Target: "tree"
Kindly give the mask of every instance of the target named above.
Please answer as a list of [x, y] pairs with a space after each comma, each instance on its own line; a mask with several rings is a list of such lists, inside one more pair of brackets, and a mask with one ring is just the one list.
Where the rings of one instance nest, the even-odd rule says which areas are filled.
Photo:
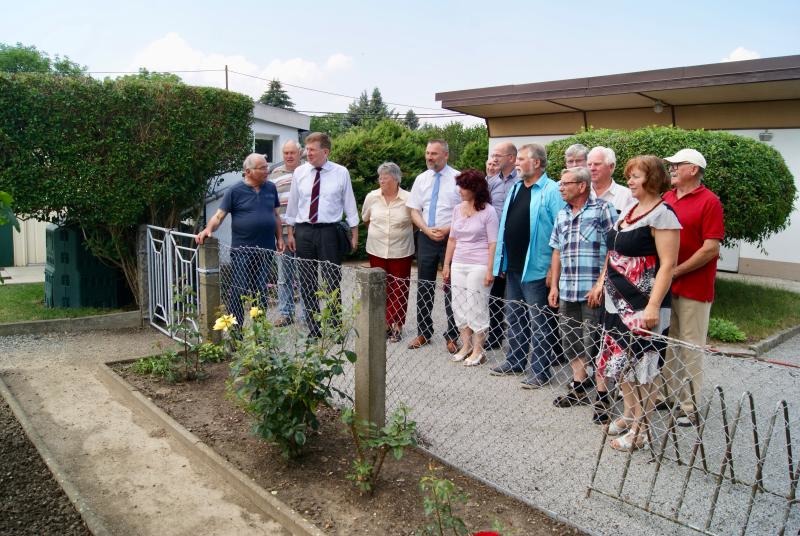
[[700, 151], [709, 163], [703, 181], [721, 200], [725, 213], [725, 241], [743, 240], [760, 246], [770, 236], [787, 227], [797, 193], [794, 180], [781, 154], [771, 147], [761, 142], [726, 132], [681, 129], [672, 127], [647, 127], [631, 131], [602, 129], [590, 130], [548, 144], [548, 175], [557, 179], [564, 166], [564, 151], [572, 143], [581, 143], [588, 147], [601, 145], [612, 148], [616, 153], [617, 163], [613, 179], [623, 184], [625, 163], [635, 155], [652, 154], [662, 157], [671, 155], [683, 148], [690, 147]]
[[348, 128], [355, 126], [363, 126], [369, 124], [374, 124], [384, 119], [396, 119], [397, 115], [394, 110], [390, 110], [383, 100], [379, 89], [376, 86], [373, 90], [371, 99], [367, 94], [366, 90], [362, 92], [358, 99], [349, 105], [344, 121], [345, 126]]
[[180, 76], [173, 73], [149, 71], [148, 69], [141, 67], [139, 70], [138, 74], [132, 74], [119, 77], [118, 80], [146, 80], [158, 82], [180, 84], [184, 83]]
[[403, 120], [404, 125], [411, 130], [416, 130], [419, 126], [419, 120], [413, 109], [409, 109], [406, 113]]
[[348, 128], [345, 122], [345, 116], [342, 114], [335, 114], [327, 114], [319, 116], [312, 116], [310, 123], [310, 130], [313, 132], [323, 132], [329, 135], [330, 137], [335, 138], [345, 132]]
[[21, 43], [11, 46], [0, 42], [0, 72], [29, 72], [50, 73], [64, 75], [84, 75], [87, 68], [73, 62], [67, 57], [56, 55], [51, 59], [47, 53], [40, 51], [34, 46], [26, 46]]
[[295, 111], [294, 104], [288, 94], [283, 88], [280, 81], [277, 79], [273, 79], [269, 84], [268, 90], [264, 92], [257, 102], [274, 107]]
[[35, 74], [0, 74], [0, 189], [13, 195], [17, 215], [80, 228], [93, 255], [121, 268], [134, 295], [138, 297], [138, 274], [136, 250], [137, 226], [144, 223], [176, 228], [182, 219], [199, 215], [209, 181], [223, 173], [238, 170], [252, 143], [252, 99], [243, 95], [218, 89], [161, 83], [135, 77], [101, 82], [89, 77], [69, 77]]

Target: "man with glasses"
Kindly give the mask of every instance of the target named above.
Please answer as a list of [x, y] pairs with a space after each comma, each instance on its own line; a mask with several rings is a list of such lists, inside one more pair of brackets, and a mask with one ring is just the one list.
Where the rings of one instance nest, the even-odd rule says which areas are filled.
[[565, 394], [553, 399], [553, 406], [564, 408], [582, 404], [589, 404], [589, 393], [593, 384], [587, 370], [592, 363], [598, 349], [601, 314], [600, 302], [592, 299], [589, 295], [592, 288], [599, 280], [607, 252], [606, 237], [617, 218], [616, 210], [604, 200], [591, 196], [591, 176], [587, 167], [572, 167], [562, 171], [559, 190], [566, 205], [559, 211], [550, 239], [550, 245], [553, 249], [550, 272], [550, 288], [548, 299], [550, 307], [558, 308], [561, 321], [562, 347], [572, 369], [572, 380]]
[[[487, 177], [491, 198], [491, 202], [497, 213], [498, 221], [501, 218], [506, 197], [512, 186], [519, 180], [515, 166], [517, 153], [515, 145], [509, 142], [501, 142], [492, 148], [489, 160], [496, 171], [491, 177], [488, 173], [489, 165], [487, 161]], [[491, 288], [489, 304], [490, 314], [490, 325], [485, 346], [486, 349], [496, 349], [501, 347], [505, 331], [504, 299], [506, 286], [506, 277], [496, 277]]]
[[241, 326], [243, 319], [242, 296], [257, 296], [262, 308], [266, 306], [267, 283], [273, 255], [269, 250], [282, 250], [284, 246], [281, 233], [281, 218], [278, 210], [280, 203], [275, 185], [267, 181], [268, 165], [264, 155], [253, 153], [246, 158], [243, 165], [244, 180], [226, 190], [219, 208], [202, 231], [196, 235], [196, 242], [201, 245], [222, 223], [228, 213], [232, 215], [231, 234], [231, 283], [226, 305]]
[[[680, 234], [680, 247], [672, 284], [672, 308], [669, 336], [701, 347], [705, 345], [711, 307], [714, 297], [714, 285], [721, 241], [724, 236], [723, 208], [718, 197], [703, 185], [702, 181], [707, 164], [703, 155], [694, 149], [682, 149], [672, 156], [664, 159], [668, 162], [673, 189], [664, 194], [663, 199], [675, 212], [682, 226]], [[668, 397], [680, 404], [681, 412], [676, 424], [689, 427], [693, 422], [703, 383], [702, 355], [698, 351], [684, 347], [670, 346], [662, 373], [668, 389]]]
[[568, 147], [565, 152], [565, 166], [567, 169], [575, 167], [581, 167], [588, 168], [588, 157], [589, 149], [581, 144], [577, 143]]

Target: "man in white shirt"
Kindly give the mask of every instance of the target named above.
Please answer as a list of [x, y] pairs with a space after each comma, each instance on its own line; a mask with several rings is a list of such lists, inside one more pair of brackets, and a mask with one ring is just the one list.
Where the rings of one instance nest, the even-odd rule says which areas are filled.
[[[280, 317], [276, 322], [276, 326], [280, 327], [292, 324], [294, 320], [295, 305], [294, 298], [294, 253], [286, 249], [278, 258], [278, 296]], [[283, 163], [272, 171], [269, 176], [269, 181], [276, 185], [281, 206], [278, 211], [284, 218], [288, 202], [294, 171], [301, 163], [301, 148], [297, 141], [290, 139], [282, 146]], [[284, 243], [287, 243], [289, 225], [284, 225], [282, 230]]]
[[618, 214], [624, 213], [630, 206], [634, 204], [634, 200], [629, 189], [615, 182], [612, 178], [616, 165], [616, 155], [612, 149], [600, 145], [591, 149], [588, 156], [588, 166], [591, 174], [592, 188], [592, 194], [596, 197], [602, 199], [611, 204], [617, 209]]
[[[437, 275], [439, 264], [443, 262], [451, 224], [453, 209], [461, 200], [454, 180], [459, 172], [448, 165], [449, 147], [445, 140], [435, 139], [428, 142], [425, 155], [428, 170], [417, 176], [412, 187], [407, 204], [411, 211], [412, 222], [419, 230], [417, 249], [418, 284], [417, 295], [417, 316], [418, 336], [409, 343], [408, 349], [416, 349], [430, 343], [434, 331], [431, 314], [435, 296]], [[458, 351], [457, 339], [458, 331], [453, 318], [451, 303], [451, 295], [449, 286], [445, 286], [445, 308], [447, 319], [447, 331], [445, 335], [447, 349], [451, 354]]]
[[[332, 142], [327, 134], [315, 132], [306, 137], [307, 163], [300, 166], [295, 170], [286, 211], [286, 221], [288, 225], [287, 247], [297, 255], [301, 296], [311, 337], [317, 338], [321, 336], [320, 327], [315, 317], [319, 311], [317, 266], [321, 263], [302, 261], [328, 261], [335, 266], [323, 265], [322, 275], [329, 293], [340, 289], [341, 275], [340, 268], [345, 252], [340, 241], [339, 226], [344, 214], [350, 229], [350, 245], [353, 250], [358, 246], [358, 214], [350, 176], [347, 169], [328, 160]], [[341, 305], [341, 295], [337, 297]]]

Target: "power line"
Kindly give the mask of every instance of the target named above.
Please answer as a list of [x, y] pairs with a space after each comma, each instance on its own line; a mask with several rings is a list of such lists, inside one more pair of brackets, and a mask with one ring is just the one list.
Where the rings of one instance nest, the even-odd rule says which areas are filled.
[[[334, 96], [357, 100], [358, 98], [350, 95], [346, 95], [327, 91], [290, 84], [285, 82], [281, 82], [282, 85], [299, 89], [326, 94]], [[441, 108], [436, 108], [398, 103], [385, 101], [387, 104], [409, 108], [416, 108], [437, 111], [441, 111]], [[273, 80], [253, 75], [230, 70], [229, 73], [236, 74], [252, 78], [269, 82]]]
[[[293, 110], [299, 113], [324, 115], [333, 116], [347, 116], [353, 114], [363, 116], [381, 115], [368, 112], [334, 112], [320, 111], [298, 110]], [[452, 113], [445, 112], [441, 113], [415, 113], [416, 117], [427, 118], [457, 117], [458, 117], [467, 115], [462, 113]]]

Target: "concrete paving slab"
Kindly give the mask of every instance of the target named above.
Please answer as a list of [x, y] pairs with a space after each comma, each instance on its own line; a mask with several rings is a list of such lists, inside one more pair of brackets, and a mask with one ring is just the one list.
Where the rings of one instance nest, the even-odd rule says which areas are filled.
[[0, 276], [4, 281], [5, 284], [38, 283], [43, 283], [45, 279], [44, 275], [45, 265], [33, 265], [22, 267], [4, 267], [0, 268]]

